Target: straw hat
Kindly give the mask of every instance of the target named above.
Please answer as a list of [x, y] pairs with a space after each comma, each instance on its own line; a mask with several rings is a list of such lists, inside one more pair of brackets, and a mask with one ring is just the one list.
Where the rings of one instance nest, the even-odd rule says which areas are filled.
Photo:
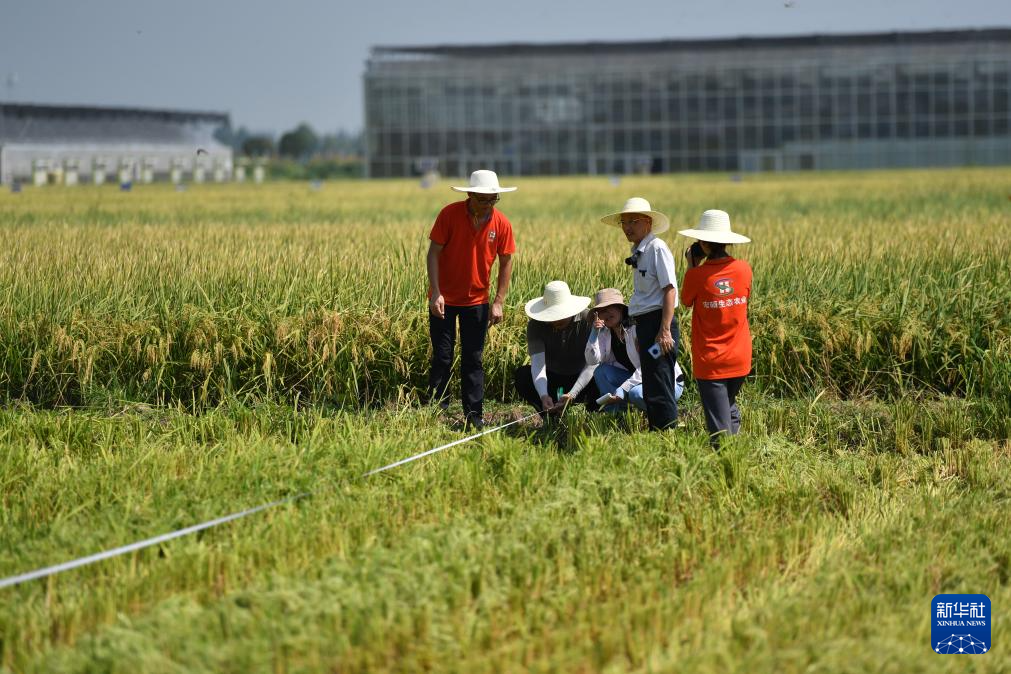
[[750, 243], [750, 238], [736, 233], [732, 231], [729, 216], [724, 210], [705, 210], [696, 229], [679, 230], [679, 234], [702, 241], [726, 244]]
[[650, 204], [646, 199], [638, 197], [634, 197], [627, 200], [623, 208], [620, 212], [611, 214], [600, 219], [602, 223], [621, 228], [620, 215], [633, 213], [649, 215], [652, 219], [651, 233], [659, 234], [668, 230], [670, 226], [670, 222], [668, 216], [658, 211], [652, 210]]
[[470, 185], [465, 187], [461, 186], [452, 186], [451, 189], [460, 192], [486, 194], [495, 194], [515, 191], [518, 187], [500, 187], [497, 174], [493, 171], [489, 170], [477, 170], [472, 173], [470, 177]]
[[624, 301], [622, 293], [618, 290], [613, 288], [605, 288], [597, 292], [594, 299], [594, 309], [600, 309], [609, 306], [618, 305], [628, 308]]
[[591, 298], [572, 295], [568, 284], [562, 281], [556, 280], [546, 284], [543, 296], [527, 302], [525, 306], [525, 312], [529, 318], [539, 321], [548, 322], [556, 321], [577, 315], [589, 306]]

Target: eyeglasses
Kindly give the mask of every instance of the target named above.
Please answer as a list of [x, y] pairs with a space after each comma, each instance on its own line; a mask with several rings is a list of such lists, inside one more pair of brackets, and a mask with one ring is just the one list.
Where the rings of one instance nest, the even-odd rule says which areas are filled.
[[489, 205], [497, 203], [500, 199], [499, 195], [495, 195], [488, 197], [479, 197], [471, 194], [471, 199], [473, 199], [476, 203], [485, 205]]

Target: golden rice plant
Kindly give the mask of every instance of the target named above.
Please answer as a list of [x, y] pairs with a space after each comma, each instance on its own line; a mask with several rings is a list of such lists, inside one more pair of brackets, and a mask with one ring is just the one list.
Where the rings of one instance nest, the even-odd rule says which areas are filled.
[[[31, 190], [0, 196], [0, 226], [9, 245], [0, 252], [0, 397], [46, 405], [83, 405], [110, 398], [205, 407], [237, 395], [358, 406], [404, 397], [424, 384], [428, 355], [424, 259], [430, 225], [441, 206], [457, 197], [442, 185], [425, 191], [412, 181], [337, 182], [314, 192], [299, 184], [204, 186], [180, 193], [156, 186], [128, 193], [96, 188]], [[615, 186], [600, 178], [517, 179], [520, 189], [499, 204], [515, 225], [518, 247], [506, 321], [490, 331], [485, 357], [489, 395], [510, 400], [512, 369], [525, 360], [522, 305], [552, 279], [563, 278], [580, 295], [608, 285], [631, 291], [621, 231], [598, 224], [598, 217], [616, 209], [629, 195], [642, 195], [673, 217], [672, 231], [665, 236], [678, 257], [688, 242], [673, 232], [691, 225], [704, 208], [722, 207], [755, 242], [738, 250], [756, 270], [750, 320], [754, 337], [756, 386], [775, 394], [792, 395], [827, 389], [841, 394], [898, 396], [914, 390], [989, 396], [1007, 388], [1011, 352], [1009, 230], [1006, 169], [750, 176], [737, 183], [722, 175], [630, 178]], [[689, 370], [690, 317], [683, 312], [682, 362]]]

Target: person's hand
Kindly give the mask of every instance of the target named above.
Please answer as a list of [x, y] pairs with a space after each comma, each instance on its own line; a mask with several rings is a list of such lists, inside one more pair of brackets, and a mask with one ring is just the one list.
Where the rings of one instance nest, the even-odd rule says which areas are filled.
[[559, 398], [548, 411], [553, 414], [562, 414], [572, 399], [571, 394], [565, 394]]
[[555, 402], [550, 395], [542, 395], [541, 398], [542, 409], [546, 412], [551, 412], [555, 406]]
[[608, 398], [599, 405], [602, 407], [616, 403], [617, 403], [623, 400], [614, 394], [608, 394]]
[[657, 342], [660, 346], [662, 354], [667, 354], [673, 351], [674, 347], [674, 341], [669, 326], [662, 328], [657, 338]]
[[441, 319], [445, 319], [445, 303], [442, 294], [433, 293], [429, 299], [429, 309], [431, 314]]
[[502, 321], [504, 316], [503, 305], [501, 302], [496, 302], [492, 304], [489, 320], [489, 325], [496, 325]]
[[603, 320], [599, 316], [595, 311], [594, 313], [594, 320], [592, 326], [595, 329], [599, 330], [604, 328], [605, 324]]
[[685, 249], [684, 255], [686, 259], [689, 268], [693, 268], [699, 265], [692, 253], [691, 245]]

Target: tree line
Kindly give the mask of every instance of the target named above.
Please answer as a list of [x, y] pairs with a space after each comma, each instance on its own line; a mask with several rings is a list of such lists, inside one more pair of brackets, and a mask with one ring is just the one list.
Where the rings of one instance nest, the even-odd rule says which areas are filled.
[[216, 134], [217, 140], [229, 146], [237, 153], [250, 158], [278, 158], [304, 162], [316, 159], [331, 159], [354, 160], [360, 158], [364, 152], [362, 134], [339, 130], [334, 133], [317, 134], [310, 124], [302, 122], [292, 129], [281, 134], [277, 139], [271, 134], [252, 132], [241, 126], [237, 129], [223, 128]]

